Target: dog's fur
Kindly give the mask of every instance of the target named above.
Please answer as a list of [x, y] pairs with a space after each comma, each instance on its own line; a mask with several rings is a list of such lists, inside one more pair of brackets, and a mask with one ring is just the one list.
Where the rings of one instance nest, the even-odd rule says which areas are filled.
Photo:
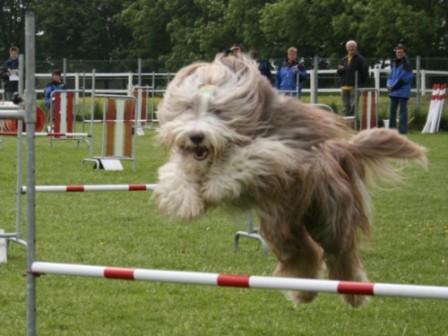
[[[154, 193], [161, 212], [188, 220], [200, 216], [209, 206], [229, 203], [256, 208], [260, 221], [260, 231], [279, 261], [275, 271], [277, 276], [316, 278], [325, 262], [331, 279], [362, 281], [368, 280], [360, 258], [360, 235], [369, 233], [371, 201], [367, 190], [368, 178], [396, 179], [398, 175], [390, 159], [415, 160], [426, 163], [425, 150], [393, 130], [376, 128], [353, 134], [337, 116], [278, 93], [259, 73], [254, 61], [244, 56], [227, 56], [219, 54], [212, 63], [195, 63], [180, 70], [169, 86], [159, 109], [160, 141], [172, 151], [169, 161], [159, 169], [159, 181]], [[292, 292], [291, 296], [297, 302], [310, 302], [317, 294], [308, 292]], [[346, 302], [356, 307], [365, 302], [366, 296], [345, 295]]]

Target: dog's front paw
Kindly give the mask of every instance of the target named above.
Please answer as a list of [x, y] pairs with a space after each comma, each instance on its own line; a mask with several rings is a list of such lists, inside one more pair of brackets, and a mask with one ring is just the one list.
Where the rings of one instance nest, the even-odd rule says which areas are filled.
[[204, 200], [209, 203], [214, 204], [218, 204], [226, 200], [230, 200], [235, 199], [239, 197], [241, 193], [241, 184], [237, 181], [231, 179], [227, 179], [221, 176], [222, 177], [215, 176], [214, 178], [210, 179], [204, 183], [201, 189], [201, 194]]
[[184, 220], [190, 220], [201, 215], [204, 211], [204, 203], [197, 193], [189, 191], [183, 188], [177, 188], [173, 190], [167, 190], [158, 186], [157, 186], [154, 194], [160, 211], [165, 214], [170, 216], [174, 216]]
[[199, 186], [193, 182], [179, 170], [174, 169], [175, 165], [167, 164], [159, 170], [159, 181], [154, 191], [154, 195], [160, 211], [166, 215], [173, 216], [186, 220], [190, 220], [200, 215], [204, 212], [205, 208], [204, 202], [199, 193]]

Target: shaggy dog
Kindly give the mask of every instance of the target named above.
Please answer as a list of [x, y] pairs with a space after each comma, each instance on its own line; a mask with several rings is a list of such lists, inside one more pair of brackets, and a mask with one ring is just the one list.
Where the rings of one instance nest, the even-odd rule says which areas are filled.
[[[302, 103], [295, 98], [280, 95], [259, 72], [254, 61], [243, 55], [237, 57], [219, 54], [212, 63], [195, 63], [180, 70], [169, 85], [164, 99], [159, 109], [160, 141], [171, 150], [170, 160], [159, 169], [159, 180], [154, 194], [160, 210], [164, 213], [188, 220], [200, 216], [208, 207], [227, 203], [256, 208], [260, 221], [260, 232], [279, 261], [274, 274], [287, 277], [317, 278], [325, 262], [331, 279], [366, 281], [367, 277], [362, 264], [359, 251], [361, 234], [369, 232], [371, 202], [367, 188], [369, 180], [392, 179], [399, 177], [390, 159], [426, 161], [425, 150], [393, 130], [376, 128], [353, 134], [336, 115]], [[290, 296], [297, 302], [310, 302], [317, 293], [291, 291]], [[365, 296], [347, 294], [343, 298], [356, 308], [366, 300]]]

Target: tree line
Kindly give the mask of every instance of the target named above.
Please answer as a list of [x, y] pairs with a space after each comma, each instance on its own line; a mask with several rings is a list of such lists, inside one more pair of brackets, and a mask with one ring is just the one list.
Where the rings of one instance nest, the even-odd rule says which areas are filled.
[[13, 44], [23, 49], [24, 35], [24, 14], [27, 9], [33, 10], [36, 15], [36, 58], [42, 60], [60, 59], [109, 60], [137, 58], [157, 61], [163, 68], [173, 70], [198, 59], [211, 59], [214, 55], [235, 43], [240, 43], [246, 51], [256, 51], [261, 57], [282, 58], [288, 46], [297, 46], [301, 56], [321, 55], [327, 57], [341, 57], [344, 52], [344, 43], [350, 39], [356, 39], [364, 57], [381, 59], [391, 56], [393, 47], [400, 41], [407, 45], [411, 54], [427, 57], [446, 57], [448, 46], [448, 0], [322, 0], [318, 1], [298, 0], [223, 0], [57, 0], [0, 0], [3, 11], [0, 21], [0, 51], [6, 60], [8, 48]]

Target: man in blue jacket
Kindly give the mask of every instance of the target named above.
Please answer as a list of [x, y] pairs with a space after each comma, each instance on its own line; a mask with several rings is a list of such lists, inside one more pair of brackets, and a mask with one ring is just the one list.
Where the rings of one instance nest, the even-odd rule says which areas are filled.
[[290, 47], [287, 52], [287, 59], [277, 70], [276, 81], [276, 85], [277, 89], [289, 95], [297, 95], [300, 97], [304, 83], [308, 76], [307, 72], [303, 64], [299, 64], [297, 61], [298, 52], [296, 47]]
[[403, 134], [407, 133], [408, 114], [407, 105], [411, 92], [411, 87], [413, 76], [412, 68], [406, 56], [406, 47], [400, 43], [394, 48], [396, 59], [392, 62], [391, 71], [387, 80], [387, 87], [389, 92], [390, 104], [389, 125], [392, 129], [397, 127], [397, 108], [400, 107], [399, 122], [399, 133]]
[[53, 91], [58, 90], [66, 90], [66, 87], [62, 80], [61, 74], [60, 70], [57, 69], [52, 72], [52, 78], [50, 83], [48, 83], [44, 89], [44, 99], [45, 105], [48, 110], [50, 109], [53, 97], [52, 95]]

